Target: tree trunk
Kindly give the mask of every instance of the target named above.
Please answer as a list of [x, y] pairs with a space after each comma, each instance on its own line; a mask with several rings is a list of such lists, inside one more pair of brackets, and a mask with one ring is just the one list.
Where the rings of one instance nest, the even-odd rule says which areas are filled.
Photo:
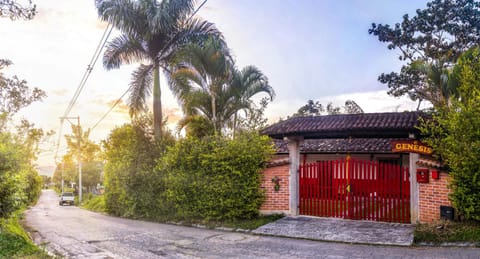
[[154, 69], [153, 74], [154, 72], [153, 85], [153, 105], [154, 127], [154, 135], [157, 139], [162, 137], [162, 128], [163, 118], [162, 109], [161, 98], [160, 77], [160, 72], [158, 63], [156, 63]]
[[217, 125], [216, 108], [216, 102], [215, 93], [212, 92], [211, 100], [212, 110], [212, 118], [214, 130], [214, 133], [216, 136], [217, 132]]
[[236, 111], [234, 115], [233, 128], [233, 138], [234, 140], [236, 136], [237, 124], [237, 113]]

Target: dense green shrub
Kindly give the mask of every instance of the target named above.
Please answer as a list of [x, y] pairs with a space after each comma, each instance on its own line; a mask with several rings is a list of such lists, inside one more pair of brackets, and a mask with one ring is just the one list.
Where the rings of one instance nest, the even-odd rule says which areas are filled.
[[264, 199], [264, 196], [260, 188], [261, 172], [266, 163], [273, 153], [271, 142], [267, 137], [249, 133], [232, 140], [219, 136], [206, 137], [202, 139], [187, 138], [176, 143], [159, 162], [158, 169], [162, 175], [166, 175], [167, 199], [175, 204], [177, 218], [188, 219], [222, 220], [255, 218], [258, 214], [258, 210]]
[[27, 157], [22, 147], [16, 144], [14, 139], [9, 133], [0, 133], [0, 217], [8, 217], [11, 213], [25, 205], [29, 205], [36, 202], [39, 196], [41, 188], [41, 178], [26, 158]]
[[90, 193], [88, 194], [82, 202], [82, 207], [83, 207], [89, 210], [99, 212], [106, 212], [105, 200], [105, 196], [103, 195], [93, 195]]
[[421, 128], [422, 132], [428, 136], [425, 140], [435, 151], [449, 168], [452, 179], [451, 184], [452, 192], [450, 196], [455, 207], [460, 213], [468, 219], [480, 220], [480, 107], [480, 49], [476, 48], [463, 54], [454, 70], [460, 81], [460, 86], [458, 90], [458, 98], [453, 99], [450, 107], [438, 109], [433, 116], [433, 120], [425, 121]]
[[21, 216], [18, 211], [7, 218], [0, 218], [0, 258], [50, 258], [50, 256], [35, 246], [24, 229], [23, 229], [19, 223]]
[[154, 168], [156, 163], [156, 159], [161, 156], [168, 144], [173, 142], [173, 138], [166, 133], [161, 141], [155, 140], [142, 125], [134, 124], [126, 124], [121, 127], [114, 129], [104, 144], [106, 160], [105, 171], [105, 202], [106, 210], [111, 214], [128, 217], [133, 217], [152, 218], [158, 215], [166, 213], [169, 207], [164, 201], [165, 186], [161, 175], [158, 175]]

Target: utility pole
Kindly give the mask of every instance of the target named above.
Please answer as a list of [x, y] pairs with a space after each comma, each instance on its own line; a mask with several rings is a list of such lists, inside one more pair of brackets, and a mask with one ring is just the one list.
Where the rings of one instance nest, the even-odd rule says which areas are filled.
[[[78, 116], [76, 117], [60, 117], [61, 121], [62, 120], [66, 119], [70, 124], [75, 125], [69, 120], [72, 119], [77, 119], [78, 133], [79, 135], [77, 140], [78, 148], [77, 158], [78, 162], [78, 166], [79, 184], [79, 203], [83, 202], [82, 201], [82, 170], [81, 151], [81, 138], [82, 138], [80, 130], [80, 117]], [[63, 182], [63, 176], [62, 178], [62, 184]]]
[[63, 179], [64, 172], [64, 161], [62, 161], [62, 165], [61, 176], [61, 193], [65, 192], [64, 191], [64, 177]]

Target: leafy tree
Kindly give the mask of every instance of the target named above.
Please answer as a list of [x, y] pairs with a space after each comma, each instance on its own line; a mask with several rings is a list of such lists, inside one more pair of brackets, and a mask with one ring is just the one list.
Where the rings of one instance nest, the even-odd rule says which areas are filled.
[[306, 104], [298, 109], [296, 113], [292, 115], [293, 117], [302, 116], [319, 116], [325, 113], [329, 115], [342, 114], [354, 114], [363, 113], [363, 109], [353, 100], [347, 100], [343, 107], [334, 106], [330, 101], [325, 107], [318, 101], [308, 100]]
[[326, 109], [328, 115], [334, 115], [343, 113], [341, 112], [341, 108], [340, 107], [336, 107], [332, 104], [334, 103], [328, 103]]
[[359, 114], [364, 113], [363, 109], [354, 101], [352, 100], [347, 100], [345, 103], [344, 109], [346, 114]]
[[20, 202], [16, 198], [17, 189], [19, 184], [18, 179], [15, 173], [19, 168], [20, 162], [20, 158], [16, 148], [10, 134], [6, 133], [0, 133], [0, 218], [7, 217], [14, 211], [20, 207]]
[[130, 95], [129, 102], [131, 115], [135, 116], [147, 109], [146, 101], [152, 93], [152, 82], [153, 84], [153, 98], [154, 132], [156, 137], [160, 137], [163, 128], [162, 124], [163, 120], [161, 99], [160, 76], [160, 69], [166, 69], [166, 65], [179, 48], [188, 43], [200, 43], [207, 37], [213, 35], [221, 37], [220, 33], [213, 24], [198, 18], [188, 19], [194, 12], [194, 0], [164, 0], [160, 2], [153, 0], [136, 1], [132, 0], [96, 0], [97, 9], [101, 19], [112, 24], [120, 30], [123, 34], [110, 41], [107, 45], [103, 60], [104, 66], [108, 69], [117, 68], [121, 65], [137, 62], [142, 63], [132, 75], [132, 80], [130, 84]]
[[78, 171], [79, 161], [79, 156], [82, 164], [82, 186], [87, 188], [87, 190], [92, 189], [99, 183], [101, 182], [101, 173], [103, 169], [103, 165], [100, 152], [100, 146], [89, 139], [90, 129], [84, 131], [79, 125], [72, 125], [72, 135], [65, 135], [68, 151], [63, 157], [61, 163], [57, 164], [53, 179], [57, 186], [61, 185], [62, 178], [67, 183], [76, 183], [79, 179]]
[[268, 119], [265, 117], [264, 112], [267, 106], [270, 99], [266, 97], [261, 99], [259, 107], [255, 106], [255, 104], [252, 104], [252, 107], [250, 107], [245, 117], [238, 117], [238, 123], [237, 127], [238, 127], [240, 133], [245, 132], [257, 132], [267, 126]]
[[[15, 76], [11, 78], [7, 77], [3, 74], [3, 69], [12, 64], [9, 60], [0, 60], [0, 218], [8, 217], [16, 210], [23, 206], [28, 205], [36, 201], [40, 193], [41, 185], [41, 179], [34, 167], [33, 163], [38, 153], [38, 145], [45, 135], [52, 134], [45, 132], [26, 120], [21, 120], [19, 124], [11, 126], [6, 124], [12, 121], [12, 117], [21, 109], [35, 101], [40, 100], [45, 97], [45, 93], [41, 90], [36, 88], [30, 89], [24, 80], [20, 80]], [[0, 1], [0, 14], [3, 14], [2, 3]]]
[[28, 88], [26, 80], [21, 80], [16, 76], [11, 77], [6, 77], [1, 71], [12, 65], [12, 61], [4, 59], [0, 59], [0, 131], [5, 129], [6, 121], [21, 109], [27, 106], [36, 101], [41, 101], [46, 95], [44, 91], [40, 89], [36, 88]]
[[[82, 126], [72, 125], [72, 134], [65, 136], [67, 144], [68, 149], [67, 153], [72, 157], [75, 157], [78, 164], [78, 152], [80, 152], [80, 157], [82, 165], [82, 185], [88, 188], [89, 187], [91, 188], [97, 185], [100, 181], [100, 175], [102, 171], [102, 163], [100, 159], [100, 146], [89, 139], [90, 129], [83, 131], [81, 127]], [[78, 180], [78, 174], [75, 179]]]
[[428, 100], [436, 107], [448, 104], [450, 96], [456, 91], [446, 86], [444, 78], [449, 76], [448, 70], [454, 65], [460, 54], [477, 44], [480, 40], [480, 3], [473, 0], [435, 0], [428, 3], [426, 9], [416, 11], [416, 15], [410, 18], [407, 14], [403, 16], [403, 21], [393, 26], [373, 23], [368, 32], [377, 37], [379, 41], [388, 43], [388, 49], [392, 50], [396, 49], [400, 50], [399, 59], [405, 62], [399, 72], [384, 73], [379, 76], [379, 81], [389, 86], [389, 94], [396, 96], [408, 95], [413, 100]]
[[105, 204], [108, 212], [117, 215], [131, 217], [156, 218], [169, 213], [169, 209], [171, 208], [165, 200], [165, 189], [164, 176], [154, 170], [156, 160], [164, 154], [167, 146], [173, 145], [174, 139], [168, 132], [163, 132], [164, 137], [160, 140], [154, 138], [151, 133], [151, 122], [143, 116], [137, 120], [134, 120], [132, 124], [126, 124], [113, 130], [110, 134], [107, 140], [103, 142], [105, 161]]
[[75, 157], [78, 156], [74, 153], [70, 152], [63, 156], [61, 162], [57, 164], [52, 179], [54, 183], [57, 188], [61, 188], [62, 178], [65, 186], [68, 187], [73, 183], [78, 183], [78, 169]]
[[426, 135], [425, 142], [432, 146], [436, 153], [450, 169], [451, 183], [452, 192], [450, 196], [454, 205], [460, 213], [468, 219], [480, 220], [480, 162], [478, 159], [480, 153], [480, 50], [478, 47], [468, 51], [461, 56], [454, 70], [459, 77], [458, 98], [452, 100], [450, 108], [446, 107], [441, 107], [437, 108], [433, 115], [433, 119], [424, 121], [420, 129]]
[[17, 1], [13, 0], [0, 0], [0, 17], [7, 17], [13, 20], [20, 18], [27, 20], [29, 20], [33, 18], [37, 11], [36, 10], [36, 6], [37, 5], [33, 4], [31, 0], [27, 1], [29, 2], [28, 8], [18, 3]]
[[314, 102], [313, 100], [308, 100], [306, 105], [303, 106], [298, 109], [298, 111], [292, 116], [317, 116], [321, 115], [321, 113], [325, 111], [325, 110], [321, 103], [319, 103], [319, 101]]
[[44, 175], [39, 176], [42, 178], [42, 182], [43, 184], [48, 186], [52, 181], [52, 177]]
[[26, 145], [24, 140], [17, 135], [7, 132], [0, 132], [0, 217], [8, 217], [16, 210], [26, 205], [36, 202], [39, 196], [41, 187], [41, 179], [37, 172], [33, 166], [31, 154], [31, 147]]

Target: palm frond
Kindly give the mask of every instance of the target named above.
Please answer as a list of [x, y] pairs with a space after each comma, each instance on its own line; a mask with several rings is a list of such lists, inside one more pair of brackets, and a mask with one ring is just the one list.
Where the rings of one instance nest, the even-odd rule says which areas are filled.
[[253, 66], [244, 67], [240, 73], [240, 75], [243, 87], [243, 91], [242, 97], [248, 99], [259, 93], [265, 93], [269, 96], [272, 101], [275, 96], [275, 92], [273, 88], [269, 84], [268, 79], [257, 67]]
[[160, 60], [171, 61], [177, 52], [184, 47], [189, 44], [194, 44], [201, 45], [211, 37], [217, 38], [220, 42], [221, 40], [223, 46], [227, 49], [222, 33], [218, 30], [214, 24], [199, 18], [194, 18], [187, 21], [182, 21], [174, 33], [170, 33], [169, 39], [167, 43], [158, 54]]
[[157, 33], [167, 34], [178, 31], [178, 26], [181, 22], [186, 20], [190, 14], [194, 12], [195, 0], [172, 0], [170, 1], [163, 1], [159, 4], [150, 7], [147, 12], [148, 22], [153, 34], [159, 34]]
[[152, 77], [153, 65], [145, 65], [141, 64], [139, 68], [132, 73], [132, 80], [130, 83], [130, 95], [128, 103], [130, 107], [130, 115], [133, 117], [137, 116], [141, 112], [147, 110], [147, 105], [146, 100], [151, 96], [152, 88]]
[[124, 64], [131, 64], [135, 62], [140, 62], [148, 58], [145, 50], [142, 44], [140, 39], [136, 39], [132, 37], [126, 35], [122, 35], [115, 38], [107, 44], [105, 52], [104, 51], [103, 62], [104, 66], [108, 69], [112, 69], [117, 68]]
[[129, 35], [141, 35], [148, 27], [148, 23], [139, 6], [138, 1], [130, 0], [95, 0], [96, 5], [98, 14], [101, 20], [105, 21], [113, 25], [121, 31]]
[[192, 91], [188, 97], [185, 101], [186, 105], [184, 112], [188, 113], [189, 114], [200, 114], [207, 118], [210, 122], [211, 121], [213, 116], [211, 104], [211, 96], [207, 93], [198, 89], [193, 91]]
[[182, 67], [177, 69], [169, 75], [169, 82], [170, 88], [175, 96], [180, 100], [184, 99], [191, 92], [193, 88], [197, 88], [203, 84], [205, 80], [201, 76], [196, 70], [191, 67], [187, 66]]

